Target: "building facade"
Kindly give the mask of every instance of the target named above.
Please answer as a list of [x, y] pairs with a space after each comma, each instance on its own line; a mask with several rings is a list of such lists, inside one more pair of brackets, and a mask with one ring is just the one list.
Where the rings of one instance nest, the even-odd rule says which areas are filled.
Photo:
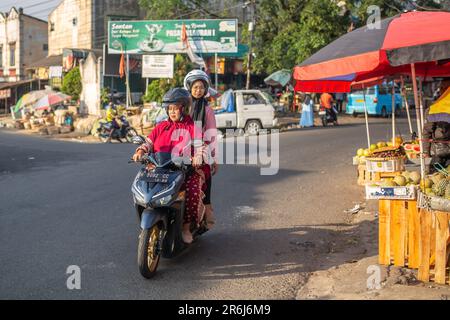
[[67, 48], [80, 49], [102, 49], [103, 43], [107, 43], [107, 29], [108, 21], [113, 20], [133, 20], [142, 18], [137, 0], [64, 0], [50, 13], [48, 21], [49, 49], [49, 55], [59, 55], [63, 53], [63, 49]]
[[48, 53], [48, 31], [47, 22], [24, 14], [21, 8], [17, 9], [13, 7], [8, 13], [4, 13], [0, 12], [0, 82], [15, 82], [24, 80], [28, 77], [26, 71], [27, 67], [36, 61], [46, 57]]

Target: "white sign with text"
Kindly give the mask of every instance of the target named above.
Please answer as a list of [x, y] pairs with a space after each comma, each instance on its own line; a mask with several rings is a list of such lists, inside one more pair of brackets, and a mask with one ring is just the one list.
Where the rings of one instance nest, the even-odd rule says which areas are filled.
[[145, 78], [173, 78], [174, 70], [174, 55], [143, 55], [143, 61], [142, 66], [143, 64], [142, 77]]

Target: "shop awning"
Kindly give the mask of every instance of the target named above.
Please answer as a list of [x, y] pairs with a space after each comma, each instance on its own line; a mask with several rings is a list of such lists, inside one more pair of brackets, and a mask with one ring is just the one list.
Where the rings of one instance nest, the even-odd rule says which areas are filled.
[[62, 66], [63, 59], [63, 55], [52, 55], [54, 56], [49, 56], [40, 60], [37, 61], [28, 66], [27, 65], [27, 69], [41, 68], [44, 68], [52, 66]]
[[23, 80], [15, 82], [0, 82], [0, 90], [16, 87], [25, 84], [27, 84], [38, 81], [37, 79], [33, 79], [29, 80]]

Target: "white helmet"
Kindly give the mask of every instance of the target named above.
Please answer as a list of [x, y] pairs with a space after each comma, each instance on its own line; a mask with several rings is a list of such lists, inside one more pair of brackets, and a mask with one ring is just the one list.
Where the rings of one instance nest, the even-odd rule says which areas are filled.
[[195, 81], [200, 80], [204, 82], [205, 86], [205, 96], [209, 91], [210, 86], [211, 88], [211, 82], [209, 77], [204, 71], [196, 69], [188, 73], [184, 79], [184, 85], [185, 89], [191, 92], [192, 85]]

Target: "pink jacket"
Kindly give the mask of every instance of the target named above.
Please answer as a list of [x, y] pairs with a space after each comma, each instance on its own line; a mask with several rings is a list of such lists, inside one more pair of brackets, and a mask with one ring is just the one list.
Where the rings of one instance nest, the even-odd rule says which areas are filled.
[[217, 128], [215, 116], [213, 109], [208, 105], [205, 110], [206, 111], [205, 120], [205, 124], [203, 130], [203, 138], [210, 151], [211, 156], [213, 157], [213, 161], [217, 162], [218, 153], [217, 144]]

